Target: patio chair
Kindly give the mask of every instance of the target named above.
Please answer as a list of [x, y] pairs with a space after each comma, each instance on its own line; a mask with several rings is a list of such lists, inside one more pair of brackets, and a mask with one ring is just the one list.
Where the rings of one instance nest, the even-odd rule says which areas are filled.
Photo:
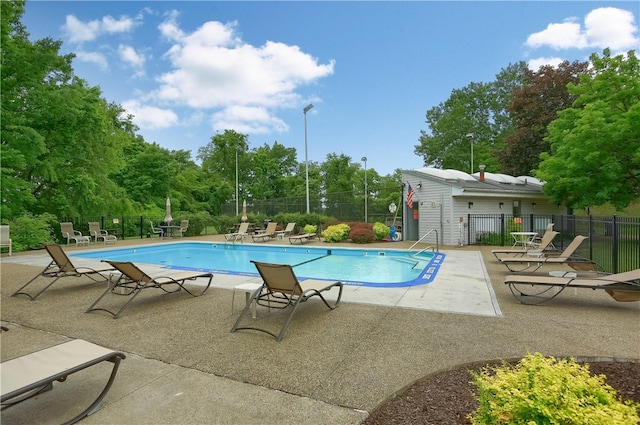
[[553, 231], [554, 222], [549, 222], [546, 227], [545, 232], [542, 237], [540, 236], [538, 236], [534, 237], [533, 242], [535, 244], [540, 244], [544, 235], [548, 234], [549, 232]]
[[5, 247], [9, 248], [8, 249], [9, 256], [13, 255], [12, 254], [12, 241], [10, 237], [10, 226], [8, 225], [0, 225], [0, 248]]
[[283, 239], [288, 236], [292, 234], [295, 229], [296, 222], [292, 222], [288, 223], [286, 227], [282, 230], [276, 231], [277, 236], [281, 239]]
[[536, 271], [545, 265], [566, 265], [578, 271], [598, 271], [596, 263], [591, 260], [575, 255], [575, 252], [582, 242], [589, 237], [578, 235], [574, 239], [567, 247], [564, 251], [557, 256], [544, 256], [540, 254], [499, 258], [498, 260], [507, 267], [510, 272], [520, 272], [531, 273]]
[[535, 248], [526, 250], [520, 249], [501, 249], [491, 250], [492, 253], [497, 259], [504, 258], [504, 254], [513, 254], [513, 256], [534, 255], [544, 254], [545, 255], [551, 255], [554, 251], [558, 253], [553, 245], [552, 240], [560, 233], [553, 231], [547, 231], [543, 236], [539, 244]]
[[236, 232], [232, 232], [227, 234], [225, 234], [225, 240], [231, 242], [231, 241], [235, 242], [239, 240], [242, 242], [244, 238], [248, 236], [248, 233], [249, 223], [240, 223], [238, 230]]
[[103, 244], [110, 243], [116, 243], [117, 239], [116, 235], [111, 235], [105, 230], [100, 229], [100, 226], [98, 222], [88, 222], [89, 228], [89, 232], [90, 236], [94, 238], [94, 242], [98, 242], [98, 240], [102, 240]]
[[164, 231], [163, 229], [154, 227], [153, 223], [150, 219], [150, 224], [151, 232], [154, 234], [158, 234], [160, 238], [164, 238]]
[[64, 423], [72, 424], [97, 411], [102, 401], [112, 386], [121, 361], [127, 357], [123, 354], [80, 339], [70, 341], [3, 362], [0, 369], [1, 393], [0, 401], [3, 407], [19, 403], [53, 388], [54, 382], [64, 382], [69, 375], [106, 361], [113, 363], [111, 373], [105, 386], [96, 399], [84, 410], [72, 419]]
[[263, 242], [267, 241], [276, 237], [276, 233], [277, 223], [273, 222], [269, 222], [264, 232], [259, 233], [252, 235], [252, 238], [254, 242], [260, 241]]
[[79, 244], [84, 244], [88, 245], [91, 240], [89, 236], [83, 236], [81, 232], [74, 230], [72, 222], [64, 222], [60, 223], [61, 227], [61, 232], [63, 236], [67, 241], [67, 245], [69, 245], [71, 240], [75, 240], [76, 247]]
[[[299, 282], [293, 271], [292, 266], [284, 264], [274, 264], [258, 262], [252, 260], [263, 280], [262, 288], [254, 292], [249, 301], [233, 326], [231, 332], [241, 329], [250, 329], [264, 332], [274, 337], [277, 341], [281, 341], [292, 319], [300, 304], [315, 296], [319, 297], [329, 309], [335, 309], [340, 302], [343, 288], [343, 283], [309, 279]], [[292, 306], [291, 311], [287, 317], [284, 324], [278, 333], [265, 329], [252, 326], [240, 326], [242, 319], [249, 311], [253, 302], [259, 305], [266, 306], [270, 308], [285, 309]], [[323, 295], [324, 291], [329, 291], [335, 287], [339, 289], [336, 301], [330, 304]]]
[[505, 278], [505, 282], [509, 287], [513, 295], [523, 304], [540, 304], [554, 298], [567, 288], [580, 288], [605, 290], [611, 297], [620, 302], [627, 302], [640, 301], [640, 268], [632, 271], [615, 274], [610, 274], [593, 278], [578, 278], [574, 272], [569, 276], [553, 277], [555, 276], [510, 275]]
[[183, 234], [187, 232], [189, 224], [189, 220], [181, 220], [180, 228], [178, 230], [180, 234], [180, 237], [183, 237]]
[[303, 244], [308, 242], [312, 239], [316, 237], [318, 235], [315, 233], [305, 233], [298, 235], [289, 237], [289, 240], [291, 244], [295, 244], [297, 243], [302, 245]]
[[[121, 277], [116, 281], [111, 283], [105, 291], [85, 312], [98, 311], [104, 311], [112, 315], [114, 319], [118, 318], [124, 309], [141, 293], [143, 289], [154, 288], [160, 289], [166, 293], [175, 293], [183, 290], [193, 297], [201, 296], [209, 289], [213, 277], [212, 273], [185, 271], [174, 272], [163, 276], [151, 277], [134, 264], [130, 262], [103, 260], [121, 273]], [[114, 312], [105, 307], [95, 307], [110, 291], [112, 294], [128, 296], [127, 301], [118, 310]], [[196, 293], [189, 290], [185, 285], [186, 281], [194, 281], [199, 278], [208, 278], [208, 282], [203, 290]]]
[[[46, 244], [45, 249], [53, 260], [45, 268], [45, 269], [17, 290], [10, 296], [16, 296], [20, 294], [28, 296], [32, 300], [36, 299], [59, 279], [65, 277], [82, 277], [86, 276], [97, 282], [106, 282], [109, 278], [110, 272], [115, 271], [112, 266], [101, 264], [95, 267], [75, 266], [64, 251], [61, 246], [54, 244]], [[33, 296], [23, 290], [28, 286], [37, 280], [40, 276], [44, 277], [53, 278], [51, 282]]]

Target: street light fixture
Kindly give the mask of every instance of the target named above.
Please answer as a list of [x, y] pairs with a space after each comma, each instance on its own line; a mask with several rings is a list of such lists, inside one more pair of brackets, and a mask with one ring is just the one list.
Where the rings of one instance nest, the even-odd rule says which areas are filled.
[[306, 213], [308, 214], [310, 213], [309, 192], [309, 185], [308, 162], [308, 156], [307, 133], [307, 119], [306, 119], [308, 111], [313, 108], [313, 104], [309, 104], [303, 109], [304, 117], [304, 129], [305, 151], [305, 166], [306, 188]]
[[365, 197], [364, 198], [364, 212], [365, 222], [368, 222], [367, 205], [368, 196], [367, 181], [367, 157], [363, 156], [360, 161], [364, 161], [364, 193]]
[[473, 149], [474, 141], [474, 135], [473, 133], [469, 133], [465, 136], [470, 139], [471, 153], [471, 164], [470, 162], [471, 170], [471, 174], [475, 173], [474, 172], [474, 147]]

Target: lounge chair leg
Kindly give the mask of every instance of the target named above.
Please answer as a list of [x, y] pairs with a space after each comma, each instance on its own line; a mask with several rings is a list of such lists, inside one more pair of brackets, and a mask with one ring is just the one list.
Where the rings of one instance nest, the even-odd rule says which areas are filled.
[[112, 360], [114, 364], [110, 377], [108, 381], [102, 391], [93, 403], [86, 409], [81, 413], [74, 418], [64, 423], [63, 425], [71, 425], [92, 414], [99, 410], [101, 402], [109, 391], [115, 379], [120, 363], [122, 359], [118, 355]]
[[14, 296], [21, 295], [19, 294], [25, 295], [30, 298], [31, 301], [33, 301], [38, 298], [38, 297], [58, 280], [61, 276], [57, 277], [51, 282], [33, 296], [27, 293], [28, 292], [23, 292], [24, 287], [25, 288], [42, 275], [40, 274], [39, 274], [25, 284], [10, 296]]

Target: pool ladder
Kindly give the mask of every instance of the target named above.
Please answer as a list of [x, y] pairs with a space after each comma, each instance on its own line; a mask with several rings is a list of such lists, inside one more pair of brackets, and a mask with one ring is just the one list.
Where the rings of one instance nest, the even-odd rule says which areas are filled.
[[428, 236], [433, 233], [435, 233], [436, 238], [436, 242], [435, 246], [432, 245], [428, 246], [413, 254], [411, 254], [412, 257], [416, 256], [428, 250], [432, 250], [432, 252], [439, 252], [439, 240], [438, 233], [437, 229], [433, 229], [429, 231], [424, 235], [417, 241], [407, 249], [407, 251], [411, 251], [414, 247], [420, 243]]

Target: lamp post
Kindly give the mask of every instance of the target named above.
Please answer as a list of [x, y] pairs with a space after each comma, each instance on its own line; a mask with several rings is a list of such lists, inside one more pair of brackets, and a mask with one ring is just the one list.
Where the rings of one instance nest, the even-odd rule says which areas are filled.
[[364, 163], [364, 193], [365, 197], [364, 198], [364, 212], [365, 222], [368, 222], [367, 205], [368, 194], [367, 185], [367, 157], [363, 156], [361, 159]]
[[236, 191], [235, 195], [236, 201], [236, 217], [239, 213], [239, 192], [238, 185], [239, 187], [238, 180], [238, 155], [237, 148], [236, 146], [235, 157], [235, 168], [236, 173], [235, 177], [236, 183]]
[[313, 104], [309, 104], [303, 109], [304, 117], [304, 129], [305, 151], [305, 166], [306, 188], [306, 213], [308, 214], [310, 213], [309, 194], [309, 185], [308, 162], [308, 158], [307, 135], [307, 119], [306, 119], [308, 111], [313, 108]]
[[471, 174], [473, 174], [474, 170], [474, 147], [473, 149], [474, 141], [474, 135], [473, 133], [469, 133], [465, 136], [468, 137], [470, 139], [471, 153], [471, 160], [470, 164], [471, 168]]

